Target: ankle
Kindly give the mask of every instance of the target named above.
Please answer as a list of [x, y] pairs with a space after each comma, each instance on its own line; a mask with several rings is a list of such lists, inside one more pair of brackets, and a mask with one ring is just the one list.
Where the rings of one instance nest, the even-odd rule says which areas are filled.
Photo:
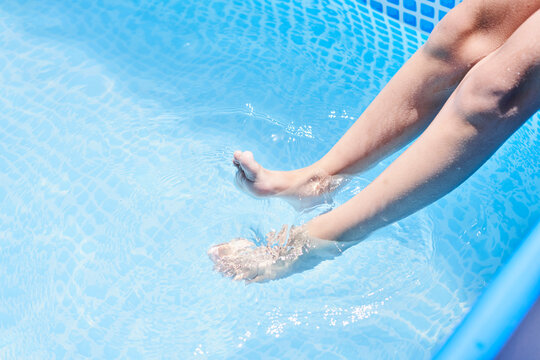
[[331, 240], [333, 241], [338, 239], [340, 235], [336, 228], [331, 226], [332, 222], [329, 222], [327, 214], [323, 214], [311, 220], [305, 224], [305, 229], [308, 235], [309, 236], [315, 238], [326, 240]]
[[297, 170], [297, 172], [294, 176], [296, 180], [295, 181], [297, 185], [304, 185], [312, 183], [322, 183], [331, 178], [334, 174], [329, 173], [322, 165], [317, 162], [305, 168]]
[[310, 171], [314, 174], [321, 174], [327, 176], [332, 176], [339, 175], [339, 171], [336, 171], [335, 167], [330, 164], [323, 158], [322, 158], [306, 168], [306, 169], [310, 169]]

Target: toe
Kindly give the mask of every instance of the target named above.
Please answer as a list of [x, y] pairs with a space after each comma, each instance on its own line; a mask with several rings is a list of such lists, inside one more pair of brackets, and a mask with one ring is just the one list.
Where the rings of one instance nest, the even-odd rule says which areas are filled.
[[220, 256], [220, 247], [224, 244], [218, 244], [220, 245], [215, 245], [209, 248], [207, 252], [207, 254], [209, 257], [213, 262], [217, 262], [219, 260]]
[[252, 153], [249, 151], [245, 151], [247, 152], [242, 153], [239, 159], [240, 166], [244, 172], [247, 179], [251, 181], [255, 181], [261, 169], [261, 166], [255, 160]]
[[242, 151], [241, 151], [238, 150], [233, 153], [233, 162], [235, 165], [239, 165], [240, 163], [240, 159], [242, 155]]
[[217, 262], [221, 261], [225, 257], [229, 256], [233, 254], [237, 254], [247, 249], [255, 246], [253, 242], [246, 239], [240, 238], [236, 238], [227, 243], [224, 243], [211, 246], [207, 252], [208, 255], [212, 261]]

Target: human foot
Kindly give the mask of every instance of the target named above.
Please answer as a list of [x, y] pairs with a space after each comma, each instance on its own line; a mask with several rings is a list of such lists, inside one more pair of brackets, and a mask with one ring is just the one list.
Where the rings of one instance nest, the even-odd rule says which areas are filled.
[[255, 282], [264, 282], [288, 276], [294, 273], [311, 268], [320, 262], [338, 256], [343, 251], [344, 246], [338, 242], [318, 239], [309, 235], [304, 226], [298, 227], [291, 226], [290, 233], [287, 226], [285, 224], [279, 232], [272, 231], [267, 236], [267, 245], [257, 246], [251, 241], [241, 238], [236, 238], [229, 242], [212, 246], [207, 252], [214, 265], [213, 269], [234, 280], [243, 280], [248, 283]]
[[242, 238], [236, 238], [228, 242], [212, 246], [208, 251], [208, 255], [214, 263], [214, 270], [223, 274], [224, 276], [233, 278], [233, 280], [243, 280], [247, 282], [261, 282], [268, 281], [285, 275], [288, 271], [292, 259], [288, 259], [281, 256], [285, 254], [286, 229], [285, 227], [277, 234], [273, 231], [267, 235], [267, 244], [263, 246], [256, 246], [252, 241]]
[[289, 200], [290, 203], [298, 209], [310, 207], [325, 202], [329, 200], [329, 193], [334, 192], [344, 181], [344, 176], [333, 176], [327, 173], [323, 170], [314, 166], [292, 171], [274, 171], [265, 169], [254, 159], [253, 154], [249, 151], [235, 151], [233, 157], [233, 162], [238, 170], [236, 177], [237, 183], [248, 192], [256, 196], [279, 196]]

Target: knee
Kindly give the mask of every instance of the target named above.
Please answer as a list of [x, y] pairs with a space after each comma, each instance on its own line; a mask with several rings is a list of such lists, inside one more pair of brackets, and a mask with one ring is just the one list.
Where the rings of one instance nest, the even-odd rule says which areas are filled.
[[497, 105], [496, 86], [490, 78], [484, 73], [476, 71], [465, 78], [456, 90], [453, 104], [457, 113], [464, 119], [470, 123], [477, 124], [483, 120], [489, 118], [496, 111]]
[[497, 38], [495, 33], [492, 30], [500, 19], [501, 13], [500, 9], [487, 7], [479, 2], [472, 1], [470, 6], [468, 2], [460, 4], [446, 15], [435, 27], [422, 50], [430, 56], [443, 61], [459, 65], [465, 65], [470, 67], [497, 48], [503, 40]]
[[462, 119], [479, 130], [490, 127], [495, 129], [499, 127], [515, 128], [540, 108], [540, 98], [538, 94], [540, 90], [540, 44], [536, 39], [539, 30], [537, 18], [529, 18], [505, 44], [485, 57], [472, 67], [453, 93], [450, 105], [458, 119]]
[[474, 31], [474, 24], [469, 15], [464, 18], [452, 11], [448, 14], [436, 25], [422, 49], [433, 57], [446, 61], [451, 61], [456, 59], [459, 55], [459, 49], [463, 41], [468, 37], [470, 33]]
[[501, 67], [493, 65], [501, 65], [493, 61], [488, 57], [474, 67], [468, 74], [455, 91], [455, 95], [453, 103], [454, 109], [460, 116], [458, 116], [477, 128], [482, 128], [485, 126], [494, 126], [496, 121], [501, 121], [512, 116], [516, 110], [516, 103], [523, 94], [524, 90], [520, 83], [520, 76], [508, 76], [508, 72], [498, 71]]

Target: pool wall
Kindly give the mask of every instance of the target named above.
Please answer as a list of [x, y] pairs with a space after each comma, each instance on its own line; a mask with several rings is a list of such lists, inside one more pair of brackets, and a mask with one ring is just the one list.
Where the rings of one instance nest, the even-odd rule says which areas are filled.
[[[530, 310], [540, 295], [540, 263], [538, 259], [540, 255], [540, 221], [537, 224], [506, 265], [502, 266], [492, 283], [486, 289], [477, 301], [469, 313], [436, 355], [434, 359], [490, 359], [496, 356]], [[462, 1], [459, 0], [375, 0], [367, 1], [360, 1], [374, 10], [374, 16], [377, 20], [377, 12], [387, 15], [391, 30], [402, 26], [406, 37], [408, 28], [411, 27], [422, 32], [422, 41], [432, 31], [436, 23], [444, 17], [448, 11]], [[540, 111], [533, 118], [540, 121]], [[399, 21], [401, 25], [396, 25], [393, 20]]]
[[469, 313], [435, 358], [439, 360], [448, 359], [491, 359], [497, 354], [533, 305], [540, 293], [540, 264], [538, 260], [540, 253], [540, 222], [518, 249], [507, 264], [503, 266], [499, 273], [478, 300]]

